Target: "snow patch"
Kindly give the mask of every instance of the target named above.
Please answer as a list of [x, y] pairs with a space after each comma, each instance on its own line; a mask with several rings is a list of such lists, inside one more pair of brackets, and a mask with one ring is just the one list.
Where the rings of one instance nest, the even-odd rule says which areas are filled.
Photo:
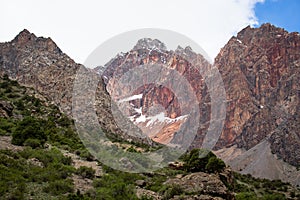
[[149, 120], [146, 125], [146, 127], [159, 123], [173, 123], [180, 120], [184, 120], [188, 115], [180, 116], [176, 118], [173, 119], [165, 116], [166, 115], [162, 112], [154, 116], [148, 117], [147, 116], [146, 120]]
[[134, 100], [138, 99], [142, 99], [143, 95], [144, 94], [137, 94], [139, 95], [134, 95], [130, 97], [120, 100], [117, 102], [121, 103]]
[[142, 114], [142, 107], [138, 108], [134, 108], [134, 109], [137, 113]]
[[238, 39], [236, 39], [241, 45], [242, 43], [242, 41]]
[[145, 122], [146, 120], [146, 119], [145, 115], [142, 115], [138, 117], [135, 121], [136, 123]]

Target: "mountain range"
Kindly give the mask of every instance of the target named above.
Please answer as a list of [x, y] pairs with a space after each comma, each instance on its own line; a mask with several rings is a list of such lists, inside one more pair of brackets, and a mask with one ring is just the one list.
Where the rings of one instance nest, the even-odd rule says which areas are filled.
[[[231, 38], [228, 42], [220, 51], [213, 64], [207, 62], [203, 56], [194, 52], [190, 47], [179, 47], [175, 50], [168, 50], [162, 41], [146, 38], [139, 40], [132, 50], [118, 55], [101, 68], [89, 69], [77, 63], [64, 53], [60, 49], [51, 38], [38, 37], [26, 30], [21, 31], [11, 42], [0, 43], [0, 76], [8, 75], [12, 79], [27, 87], [31, 87], [42, 95], [68, 116], [72, 117], [72, 103], [73, 87], [78, 69], [84, 69], [86, 73], [99, 78], [96, 95], [95, 108], [100, 125], [109, 136], [153, 145], [152, 141], [168, 145], [187, 146], [189, 150], [202, 147], [207, 132], [218, 128], [210, 125], [219, 120], [218, 116], [225, 116], [223, 128], [213, 150], [220, 157], [235, 170], [245, 174], [249, 173], [257, 177], [273, 179], [279, 179], [290, 182], [295, 185], [300, 185], [300, 143], [299, 120], [300, 44], [300, 33], [289, 33], [270, 24], [265, 24], [258, 28], [247, 27]], [[161, 71], [159, 77], [148, 76], [154, 80], [156, 84], [148, 84], [148, 80], [138, 79], [142, 83], [146, 83], [132, 91], [129, 86], [123, 83], [118, 84], [118, 78], [127, 72], [141, 66], [158, 66], [163, 65], [169, 70]], [[224, 100], [227, 106], [217, 114], [212, 112], [213, 94], [222, 94], [220, 88], [208, 88], [206, 82], [215, 81], [216, 74], [211, 74], [211, 69], [216, 69], [221, 76], [225, 92]], [[175, 82], [164, 82], [170, 70], [174, 70], [190, 84], [190, 89], [181, 88], [177, 94], [170, 88]], [[118, 106], [130, 128], [136, 134], [130, 134], [120, 128], [112, 112], [112, 100]], [[201, 114], [196, 115], [189, 101], [193, 97]], [[194, 123], [199, 123], [195, 130], [196, 134], [190, 140], [190, 130], [194, 130]], [[150, 141], [140, 136], [145, 134], [150, 137]], [[0, 106], [0, 113], [5, 113], [4, 106]], [[192, 141], [186, 145], [185, 141]]]

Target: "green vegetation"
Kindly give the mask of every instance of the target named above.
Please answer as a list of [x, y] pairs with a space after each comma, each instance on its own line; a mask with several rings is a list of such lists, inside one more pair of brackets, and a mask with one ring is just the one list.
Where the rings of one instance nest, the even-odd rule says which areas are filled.
[[132, 173], [128, 173], [115, 170], [112, 169], [106, 166], [103, 166], [103, 169], [106, 174], [102, 177], [97, 179], [94, 179], [94, 183], [93, 184], [95, 189], [93, 194], [92, 197], [96, 199], [105, 199], [112, 200], [116, 199], [117, 200], [130, 199], [135, 200], [133, 199], [138, 199], [135, 194], [134, 187], [135, 189], [135, 181], [143, 178], [141, 175]]
[[192, 151], [182, 156], [181, 158], [184, 162], [183, 168], [187, 171], [190, 172], [207, 172], [212, 173], [219, 172], [223, 171], [226, 166], [224, 162], [220, 159], [215, 156], [211, 151], [208, 151], [204, 149], [193, 149]]
[[76, 174], [77, 174], [83, 177], [83, 178], [87, 178], [92, 179], [95, 177], [95, 170], [89, 167], [83, 166], [81, 166], [81, 167], [77, 169]]
[[51, 105], [44, 100], [36, 98], [36, 93], [32, 90], [19, 85], [17, 82], [9, 79], [6, 75], [0, 81], [0, 101], [5, 102], [12, 107], [12, 112], [8, 118], [0, 117], [0, 135], [9, 135], [13, 136], [12, 143], [18, 145], [27, 145], [35, 148], [44, 146], [45, 142], [72, 151], [84, 151], [85, 149], [78, 136], [75, 132], [73, 121], [59, 111], [58, 107]]
[[23, 145], [25, 141], [31, 140], [30, 144], [31, 143], [35, 140], [35, 143], [39, 143], [43, 146], [47, 139], [44, 128], [45, 126], [45, 122], [41, 120], [32, 117], [26, 116], [24, 119], [18, 122], [12, 135], [13, 139], [12, 140], [12, 144], [19, 145]]
[[[103, 199], [107, 200], [114, 199], [129, 199], [133, 200], [138, 199], [134, 191], [137, 186], [153, 191], [162, 196], [163, 199], [169, 199], [177, 195], [189, 195], [184, 193], [180, 186], [164, 184], [168, 179], [173, 178], [179, 174], [183, 176], [193, 172], [215, 173], [232, 192], [236, 194], [236, 199], [285, 199], [289, 197], [296, 199], [300, 197], [299, 191], [292, 188], [289, 184], [278, 181], [272, 181], [264, 179], [257, 179], [250, 176], [234, 173], [234, 183], [227, 183], [222, 174], [225, 168], [225, 163], [210, 152], [206, 150], [194, 149], [181, 157], [179, 163], [183, 163], [177, 168], [165, 167], [153, 173], [135, 174], [118, 171], [102, 165], [103, 174], [100, 178], [95, 176], [95, 169], [83, 166], [76, 169], [72, 166], [72, 159], [63, 155], [62, 150], [70, 151], [87, 161], [94, 161], [94, 158], [84, 146], [75, 132], [73, 121], [59, 111], [58, 107], [52, 105], [45, 99], [36, 99], [37, 94], [32, 90], [19, 85], [16, 81], [9, 80], [7, 75], [0, 80], [0, 103], [7, 105], [7, 109], [0, 117], [0, 136], [11, 136], [13, 144], [21, 146], [23, 150], [0, 150], [0, 199], [49, 199], [76, 200]], [[124, 146], [124, 151], [133, 152], [158, 150], [161, 146], [150, 147], [145, 144], [140, 144], [133, 142], [124, 141], [114, 137], [115, 141]], [[74, 177], [80, 177], [84, 179], [90, 179], [93, 184], [91, 189], [84, 193], [76, 189]], [[153, 199], [142, 195], [141, 199]], [[143, 180], [145, 183], [139, 185], [137, 182]], [[110, 150], [118, 148], [115, 144]]]
[[234, 172], [234, 183], [232, 187], [232, 189], [236, 194], [237, 192], [236, 199], [239, 200], [250, 199], [271, 200], [278, 200], [287, 199], [287, 197], [293, 198], [295, 199], [300, 196], [299, 190], [296, 196], [295, 190], [289, 183], [285, 183], [279, 180], [272, 180], [255, 178], [248, 174], [249, 175], [244, 175]]
[[[59, 195], [68, 193], [74, 190], [73, 185], [69, 177], [75, 170], [72, 166], [69, 158], [63, 156], [60, 151], [54, 148], [50, 150], [41, 149], [35, 150], [29, 147], [20, 152], [14, 152], [6, 150], [0, 150], [0, 196], [9, 199], [11, 198], [16, 199], [22, 199], [29, 196], [37, 196], [41, 195], [45, 196], [52, 195]], [[30, 185], [31, 183], [38, 187], [36, 193], [32, 193]]]

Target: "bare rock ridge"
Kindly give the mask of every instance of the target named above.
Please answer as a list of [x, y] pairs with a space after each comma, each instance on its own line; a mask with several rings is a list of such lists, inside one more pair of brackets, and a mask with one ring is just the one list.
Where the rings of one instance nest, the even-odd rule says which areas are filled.
[[147, 38], [143, 38], [143, 39], [138, 40], [137, 44], [133, 47], [133, 50], [148, 49], [157, 49], [162, 51], [166, 51], [167, 49], [167, 48], [164, 43], [163, 43], [160, 41], [156, 39]]
[[[258, 28], [247, 27], [229, 40], [215, 59], [215, 65], [221, 74], [226, 92], [226, 117], [223, 131], [215, 147], [221, 157], [233, 165], [234, 169], [260, 176], [273, 179], [278, 178], [300, 184], [299, 171], [295, 170], [300, 164], [299, 100], [300, 64], [300, 33], [291, 33], [267, 23]], [[96, 111], [101, 125], [107, 131], [121, 136], [126, 139], [131, 138], [119, 128], [111, 112], [111, 99], [115, 101], [131, 125], [135, 125], [155, 141], [165, 144], [183, 145], [186, 140], [193, 140], [190, 148], [201, 147], [204, 138], [208, 130], [211, 118], [211, 97], [205, 82], [213, 66], [205, 60], [203, 56], [194, 52], [189, 47], [183, 48], [179, 47], [174, 51], [168, 50], [163, 43], [155, 39], [144, 38], [138, 41], [137, 45], [130, 51], [118, 55], [103, 67], [99, 67], [93, 70], [86, 69], [87, 73], [102, 75], [97, 90]], [[37, 37], [25, 29], [10, 42], [0, 43], [0, 76], [6, 74], [20, 83], [33, 88], [45, 96], [70, 117], [71, 111], [73, 86], [77, 70], [83, 66], [76, 63], [59, 49], [55, 43], [49, 38]], [[123, 84], [119, 85], [118, 81], [125, 73], [142, 65], [161, 65], [166, 67], [167, 71], [161, 71], [158, 79], [155, 70], [146, 77], [153, 81], [157, 84], [149, 84], [147, 80], [139, 79], [141, 86], [136, 88], [132, 91], [130, 85]], [[187, 89], [178, 83], [178, 79], [167, 82], [168, 70], [175, 70], [180, 76], [185, 78], [191, 87]], [[264, 168], [264, 163], [259, 161], [259, 153], [266, 154], [264, 158], [279, 166], [271, 172], [262, 174], [265, 169], [255, 168], [254, 162], [260, 168]], [[192, 96], [187, 95], [183, 92], [194, 94], [201, 114], [197, 119], [193, 112], [193, 107], [188, 103]], [[199, 126], [196, 131], [196, 136], [191, 136], [189, 130], [194, 127], [194, 120], [199, 120]], [[0, 110], [0, 115], [9, 115], [9, 105], [1, 105]], [[181, 92], [177, 93], [170, 89], [172, 85], [179, 85]], [[291, 167], [291, 173], [284, 172], [286, 163]], [[214, 75], [210, 75], [210, 81], [214, 81]], [[219, 88], [213, 88], [214, 92], [218, 93]]]

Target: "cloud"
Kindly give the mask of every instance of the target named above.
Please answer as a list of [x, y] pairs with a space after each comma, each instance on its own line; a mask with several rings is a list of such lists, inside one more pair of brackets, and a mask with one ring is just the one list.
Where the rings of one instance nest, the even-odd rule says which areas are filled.
[[150, 1], [136, 0], [130, 0], [126, 1], [118, 0], [102, 1], [98, 0], [82, 1], [77, 0], [69, 1], [61, 1], [57, 0], [47, 1], [28, 0], [26, 1], [18, 0], [3, 1], [2, 2], [0, 17], [0, 25], [2, 29], [0, 33], [0, 41], [6, 41], [10, 40], [20, 31], [25, 28], [39, 36], [51, 37], [59, 46], [60, 48], [77, 62], [83, 63], [87, 57], [97, 46], [111, 37], [126, 31], [141, 28], [159, 28], [173, 30], [189, 37], [200, 45], [213, 59], [231, 36], [235, 34], [244, 27], [248, 25], [252, 26], [257, 23], [257, 19], [255, 18], [254, 7], [257, 2], [261, 2], [264, 0], [189, 0], [185, 1], [179, 0], [154, 0]]

